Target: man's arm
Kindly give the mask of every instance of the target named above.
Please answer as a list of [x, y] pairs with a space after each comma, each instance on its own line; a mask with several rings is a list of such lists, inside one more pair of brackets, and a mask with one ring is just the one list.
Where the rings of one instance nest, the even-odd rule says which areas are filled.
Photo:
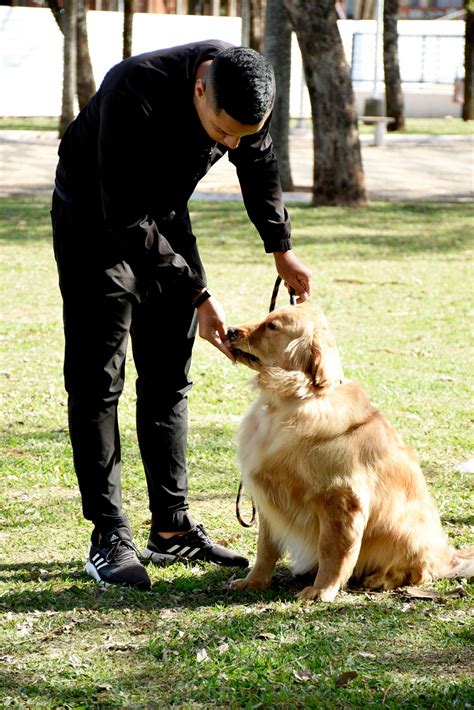
[[242, 139], [239, 147], [229, 153], [229, 160], [235, 164], [247, 212], [262, 238], [267, 253], [273, 253], [277, 272], [281, 276], [288, 288], [294, 289], [298, 302], [304, 302], [311, 294], [311, 272], [292, 252], [290, 219], [283, 203], [281, 185], [278, 166], [269, 132], [269, 120], [261, 132]]

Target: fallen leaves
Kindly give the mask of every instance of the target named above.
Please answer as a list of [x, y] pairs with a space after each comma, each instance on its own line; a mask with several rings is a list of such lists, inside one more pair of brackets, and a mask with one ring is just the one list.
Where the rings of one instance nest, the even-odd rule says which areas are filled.
[[409, 586], [411, 587], [406, 587], [400, 590], [400, 595], [416, 599], [425, 599], [442, 601], [448, 598], [462, 598], [466, 596], [466, 591], [460, 586], [454, 589], [443, 593], [439, 592], [435, 589], [428, 589]]
[[292, 673], [298, 682], [305, 682], [314, 681], [316, 678], [315, 674], [311, 671], [307, 669], [293, 669]]
[[210, 660], [207, 652], [205, 648], [202, 648], [197, 651], [196, 658], [196, 659], [199, 663]]
[[359, 675], [356, 671], [346, 671], [335, 678], [335, 687], [340, 688], [345, 687], [353, 680]]

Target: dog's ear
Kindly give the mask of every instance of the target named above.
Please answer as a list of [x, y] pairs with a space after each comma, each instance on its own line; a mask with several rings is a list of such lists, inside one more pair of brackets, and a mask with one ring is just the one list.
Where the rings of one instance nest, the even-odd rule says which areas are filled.
[[333, 336], [329, 333], [318, 334], [314, 332], [310, 335], [301, 337], [291, 342], [286, 350], [286, 360], [285, 365], [286, 369], [302, 371], [308, 375], [314, 387], [323, 388], [343, 379], [343, 372], [338, 350]]

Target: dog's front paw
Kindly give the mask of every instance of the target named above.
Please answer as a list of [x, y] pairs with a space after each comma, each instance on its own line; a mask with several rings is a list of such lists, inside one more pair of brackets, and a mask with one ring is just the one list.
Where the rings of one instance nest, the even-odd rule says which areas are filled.
[[229, 585], [231, 589], [235, 589], [242, 590], [247, 589], [260, 590], [264, 590], [268, 588], [269, 584], [266, 580], [256, 578], [252, 578], [250, 574], [247, 578], [233, 580]]
[[297, 598], [300, 600], [330, 602], [334, 601], [339, 588], [331, 587], [323, 589], [313, 586], [306, 586], [302, 591], [298, 593]]

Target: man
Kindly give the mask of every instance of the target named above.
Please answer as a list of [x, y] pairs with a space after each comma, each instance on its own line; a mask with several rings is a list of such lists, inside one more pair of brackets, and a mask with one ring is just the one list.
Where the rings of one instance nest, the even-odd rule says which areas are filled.
[[67, 392], [70, 435], [84, 514], [94, 525], [86, 571], [99, 582], [123, 584], [148, 590], [151, 582], [134, 549], [128, 520], [122, 512], [120, 478], [120, 442], [116, 407], [123, 388], [126, 351], [129, 332], [137, 371], [137, 434], [147, 481], [152, 522], [149, 540], [141, 556], [160, 565], [185, 557], [230, 566], [248, 566], [246, 558], [211, 542], [204, 529], [193, 521], [188, 511], [186, 460], [188, 376], [197, 320], [200, 334], [231, 359], [223, 309], [206, 288], [206, 278], [191, 227], [187, 203], [198, 181], [225, 152], [236, 166], [247, 211], [263, 240], [266, 252], [273, 254], [277, 271], [303, 301], [310, 293], [310, 272], [291, 252], [290, 221], [282, 203], [278, 170], [268, 129], [274, 98], [274, 77], [270, 63], [257, 52], [212, 39], [126, 59], [107, 74], [98, 92], [68, 128], [60, 145], [52, 214], [54, 246], [64, 307], [65, 351], [64, 375]]

